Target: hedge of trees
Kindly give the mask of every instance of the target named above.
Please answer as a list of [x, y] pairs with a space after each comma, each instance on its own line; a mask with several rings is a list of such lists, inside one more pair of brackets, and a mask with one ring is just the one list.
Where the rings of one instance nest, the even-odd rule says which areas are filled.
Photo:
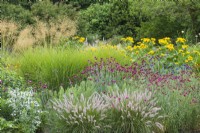
[[[154, 37], [159, 38], [168, 36], [169, 37], [175, 38], [179, 36], [183, 36], [191, 41], [195, 41], [195, 36], [200, 33], [200, 1], [196, 0], [128, 0], [4, 0], [0, 2], [1, 6], [1, 20], [12, 20], [22, 24], [23, 25], [31, 25], [35, 23], [36, 18], [43, 21], [57, 20], [60, 17], [67, 17], [75, 21], [78, 29], [77, 34], [83, 36], [98, 35], [99, 38], [104, 38], [108, 39], [113, 37], [117, 35], [120, 36], [131, 36], [136, 38], [147, 37]], [[185, 31], [183, 35], [181, 31]]]

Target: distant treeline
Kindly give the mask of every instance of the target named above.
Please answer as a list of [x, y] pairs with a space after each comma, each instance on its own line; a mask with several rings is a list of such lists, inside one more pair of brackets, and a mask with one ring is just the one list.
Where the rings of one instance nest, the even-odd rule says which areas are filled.
[[[149, 37], [153, 37], [160, 38], [168, 36], [174, 38], [180, 36], [185, 37], [192, 42], [196, 41], [196, 37], [200, 32], [200, 0], [4, 0], [0, 2], [1, 6], [1, 19], [5, 20], [13, 20], [18, 22], [24, 25], [35, 24], [35, 18], [40, 20], [48, 22], [60, 18], [66, 17], [76, 22], [77, 26], [77, 34], [84, 36], [96, 36], [107, 39], [111, 38], [115, 36], [131, 36], [135, 38]], [[184, 31], [184, 33], [180, 31]]]

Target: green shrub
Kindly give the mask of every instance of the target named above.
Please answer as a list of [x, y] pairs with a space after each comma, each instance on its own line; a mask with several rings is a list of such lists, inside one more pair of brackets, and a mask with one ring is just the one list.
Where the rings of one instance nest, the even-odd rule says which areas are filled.
[[144, 37], [153, 37], [160, 38], [168, 36], [174, 38], [178, 37], [180, 35], [181, 31], [185, 31], [188, 40], [194, 43], [195, 39], [195, 34], [197, 35], [199, 32], [199, 2], [195, 1], [190, 1], [188, 0], [179, 2], [173, 1], [134, 1], [128, 0], [123, 2], [119, 1], [113, 1], [102, 5], [98, 4], [94, 4], [89, 6], [86, 10], [81, 11], [79, 18], [79, 34], [84, 35], [94, 34], [98, 34], [102, 40], [103, 37], [107, 39], [112, 37], [116, 35], [134, 36], [138, 40]]
[[6, 121], [4, 118], [0, 117], [0, 131], [3, 132], [10, 133], [15, 132], [16, 128], [16, 127], [12, 121]]
[[24, 79], [20, 76], [14, 71], [10, 70], [7, 68], [1, 68], [0, 66], [0, 89], [1, 87], [0, 93], [0, 95], [3, 90], [4, 92], [4, 89], [11, 88], [20, 88], [24, 86], [25, 84], [25, 83]]
[[12, 121], [13, 119], [12, 115], [11, 117], [12, 109], [13, 108], [10, 108], [7, 102], [7, 97], [3, 96], [3, 98], [1, 94], [0, 97], [1, 95], [0, 102], [0, 117], [1, 117], [8, 121]]
[[32, 24], [36, 21], [34, 21], [32, 13], [28, 10], [25, 9], [19, 5], [15, 5], [6, 3], [1, 3], [1, 20], [10, 20], [21, 23], [23, 27], [24, 26], [28, 24]]
[[73, 19], [75, 19], [77, 15], [75, 10], [76, 9], [72, 7], [72, 6], [64, 4], [58, 4], [60, 3], [54, 4], [48, 0], [44, 0], [46, 1], [42, 1], [36, 2], [36, 3], [32, 5], [31, 10], [32, 14], [40, 20], [42, 20], [46, 22], [49, 22], [51, 20], [56, 21], [56, 19], [66, 17]]
[[111, 36], [107, 34], [109, 34], [110, 30], [108, 26], [109, 19], [110, 15], [109, 16], [110, 9], [112, 5], [110, 4], [105, 4], [101, 5], [99, 4], [96, 4], [92, 5], [86, 10], [81, 11], [79, 17], [78, 22], [79, 34], [83, 36], [91, 34], [95, 34], [99, 35], [100, 38], [105, 37], [105, 38], [109, 38]]

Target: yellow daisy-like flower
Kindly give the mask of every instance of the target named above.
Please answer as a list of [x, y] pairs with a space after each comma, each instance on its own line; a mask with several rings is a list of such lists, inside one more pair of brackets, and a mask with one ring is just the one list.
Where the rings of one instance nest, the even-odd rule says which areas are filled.
[[188, 61], [192, 61], [193, 59], [193, 57], [192, 56], [188, 56]]
[[180, 37], [176, 39], [176, 43], [185, 43], [186, 41], [186, 39]]
[[163, 45], [167, 45], [169, 43], [164, 39], [160, 39], [158, 40], [159, 44]]
[[186, 60], [185, 60], [186, 63], [190, 61]]
[[140, 49], [144, 49], [148, 47], [148, 46], [143, 43], [141, 43], [139, 47]]
[[179, 53], [182, 53], [183, 51], [184, 50], [179, 50]]
[[152, 39], [146, 38], [145, 38], [140, 39], [144, 42], [149, 43], [151, 40]]
[[134, 41], [132, 37], [127, 37], [126, 40], [132, 43], [134, 43]]
[[131, 46], [127, 46], [126, 49], [131, 49], [132, 47]]
[[164, 37], [166, 38], [160, 39], [158, 40], [159, 44], [163, 45], [167, 45], [167, 44], [171, 43], [171, 39], [168, 37]]
[[80, 43], [82, 43], [86, 40], [85, 39], [84, 37], [80, 37], [79, 40]]
[[169, 42], [171, 42], [171, 39], [169, 37], [165, 37], [164, 39]]
[[134, 46], [133, 48], [134, 50], [138, 49], [138, 46]]
[[173, 44], [169, 44], [164, 47], [168, 48], [170, 51], [174, 50], [174, 45]]
[[151, 38], [151, 42], [154, 44], [156, 44], [156, 39], [155, 38]]
[[182, 45], [182, 49], [187, 49], [188, 47], [188, 45]]
[[132, 46], [128, 46], [127, 45], [126, 50], [130, 51], [134, 51], [133, 50]]
[[150, 40], [155, 42], [157, 40], [154, 38], [150, 38], [152, 39]]
[[155, 53], [152, 49], [149, 53], [148, 51], [148, 54], [153, 55]]

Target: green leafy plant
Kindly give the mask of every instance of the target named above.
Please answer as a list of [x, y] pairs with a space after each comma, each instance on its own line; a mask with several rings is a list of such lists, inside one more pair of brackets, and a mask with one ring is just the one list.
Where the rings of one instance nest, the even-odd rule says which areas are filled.
[[1, 132], [5, 132], [9, 133], [14, 132], [17, 127], [16, 126], [14, 123], [15, 122], [10, 121], [6, 121], [4, 118], [0, 117], [0, 130]]
[[37, 101], [34, 96], [34, 92], [32, 90], [26, 91], [21, 91], [18, 89], [14, 89], [16, 90], [9, 90], [8, 94], [8, 98], [7, 102], [10, 107], [12, 108], [12, 112], [11, 115], [13, 116], [14, 120], [14, 122], [20, 127], [18, 128], [24, 132], [30, 133], [34, 133], [41, 123], [41, 118], [42, 110], [40, 109], [40, 105]]

